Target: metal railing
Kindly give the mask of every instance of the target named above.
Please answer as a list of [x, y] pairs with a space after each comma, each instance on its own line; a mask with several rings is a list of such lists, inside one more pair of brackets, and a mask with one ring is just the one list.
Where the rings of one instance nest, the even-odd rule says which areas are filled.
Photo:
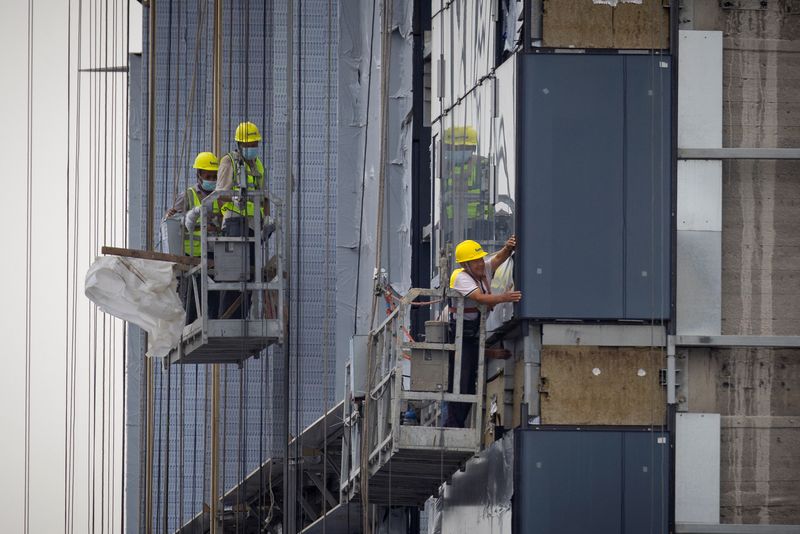
[[[343, 441], [342, 470], [342, 495], [344, 499], [351, 498], [365, 487], [359, 476], [367, 468], [370, 477], [377, 475], [391, 460], [395, 453], [402, 451], [409, 462], [409, 468], [420, 468], [412, 465], [414, 456], [439, 451], [449, 467], [456, 465], [480, 450], [482, 439], [484, 380], [485, 307], [481, 306], [478, 346], [477, 378], [474, 393], [461, 392], [460, 382], [464, 328], [464, 297], [456, 291], [413, 288], [368, 336], [366, 394], [363, 400], [353, 398], [350, 376], [354, 366], [347, 366], [344, 420], [347, 427]], [[403, 372], [411, 352], [417, 350], [447, 352], [454, 363], [448, 392], [444, 387], [437, 391], [413, 391]], [[455, 309], [453, 335], [444, 343], [416, 341], [410, 330], [410, 309], [423, 303], [416, 302], [424, 298], [452, 302]], [[444, 427], [442, 404], [454, 402], [470, 404], [470, 414], [464, 427]], [[411, 402], [419, 415], [425, 410], [435, 416], [412, 423], [402, 417]], [[394, 463], [391, 470], [401, 473], [404, 467]], [[443, 373], [448, 373], [446, 361]]]
[[[211, 338], [262, 339], [281, 343], [283, 335], [284, 285], [284, 248], [282, 228], [282, 201], [268, 197], [264, 191], [215, 191], [203, 199], [200, 214], [200, 263], [181, 274], [181, 283], [186, 289], [186, 311], [193, 306], [197, 313], [197, 319], [184, 329], [184, 339], [172, 356], [171, 361], [180, 361], [192, 350], [209, 343]], [[248, 201], [253, 204], [253, 215], [244, 219], [251, 230], [244, 228], [239, 236], [224, 236], [209, 229], [209, 215], [219, 198], [232, 198], [233, 203], [242, 206]], [[211, 251], [221, 243], [241, 253], [240, 263], [242, 271], [237, 281], [220, 281], [216, 279], [218, 257], [212, 259]], [[227, 312], [209, 309], [209, 295], [225, 291], [238, 292], [240, 296]], [[275, 228], [271, 235], [262, 235], [262, 205], [271, 206]], [[246, 353], [256, 351], [263, 343], [248, 344], [244, 341], [241, 346]], [[194, 250], [196, 240], [193, 232], [188, 234], [189, 250]], [[237, 307], [241, 308], [240, 319], [228, 318]], [[252, 311], [247, 304], [252, 300]], [[238, 358], [234, 355], [224, 360]]]

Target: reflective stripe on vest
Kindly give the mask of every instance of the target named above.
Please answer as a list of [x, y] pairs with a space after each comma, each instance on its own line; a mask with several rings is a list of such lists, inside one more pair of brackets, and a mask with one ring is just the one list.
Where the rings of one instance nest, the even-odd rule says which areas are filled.
[[[491, 212], [491, 208], [483, 197], [482, 185], [479, 179], [479, 167], [480, 163], [472, 158], [462, 165], [453, 166], [451, 174], [447, 180], [448, 188], [452, 197], [453, 178], [460, 180], [465, 176], [465, 184], [467, 188], [465, 192], [467, 213], [467, 219], [488, 219]], [[445, 214], [448, 219], [453, 219], [453, 207], [452, 202], [445, 206]], [[480, 208], [483, 204], [483, 210]], [[483, 215], [479, 212], [483, 211]]]
[[[186, 234], [184, 242], [184, 250], [185, 254], [196, 257], [200, 257], [201, 253], [201, 231], [199, 227], [199, 218], [197, 224], [197, 229], [191, 233]], [[186, 192], [185, 197], [188, 204], [187, 211], [202, 205], [202, 200], [194, 187], [190, 187]], [[220, 208], [216, 200], [213, 203], [213, 213], [217, 215], [220, 213]]]
[[[264, 167], [259, 157], [255, 159], [255, 163], [257, 175], [252, 174], [250, 167], [245, 160], [244, 162], [247, 175], [247, 187], [248, 191], [259, 191], [263, 189], [264, 171]], [[238, 187], [239, 171], [236, 154], [232, 153], [226, 154], [230, 159], [232, 167], [234, 180], [234, 189]], [[239, 215], [243, 215], [236, 203], [231, 201], [224, 203], [221, 207], [221, 211], [224, 213], [228, 211]], [[254, 203], [251, 201], [247, 201], [246, 208], [246, 215], [252, 217], [254, 214]], [[262, 200], [261, 213], [263, 219], [264, 214], [264, 206]]]

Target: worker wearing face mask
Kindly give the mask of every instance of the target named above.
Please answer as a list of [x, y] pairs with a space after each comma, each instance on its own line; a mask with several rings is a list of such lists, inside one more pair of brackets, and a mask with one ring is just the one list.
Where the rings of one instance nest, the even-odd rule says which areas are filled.
[[[256, 125], [251, 122], [242, 122], [237, 126], [234, 136], [236, 148], [222, 157], [220, 161], [216, 191], [235, 192], [245, 189], [249, 192], [265, 192], [265, 168], [258, 155], [262, 137]], [[263, 197], [260, 212], [261, 228], [255, 228], [255, 203], [248, 197], [246, 202], [224, 193], [219, 196], [220, 207], [223, 218], [222, 226], [224, 235], [232, 237], [260, 235], [266, 241], [275, 229], [269, 214], [269, 205], [266, 197]], [[251, 297], [248, 292], [225, 290], [220, 295], [220, 315], [233, 319], [241, 318], [248, 313], [248, 301]], [[255, 246], [251, 241], [249, 248], [250, 270], [254, 270]]]
[[[258, 155], [260, 145], [262, 137], [256, 125], [251, 122], [241, 122], [236, 129], [234, 137], [236, 148], [222, 157], [220, 161], [216, 189], [220, 191], [230, 191], [240, 187], [240, 171], [244, 171], [247, 191], [263, 191], [265, 186], [265, 168]], [[233, 198], [220, 196], [223, 219], [223, 229], [228, 228], [228, 221], [234, 217], [247, 217], [252, 229], [254, 203], [248, 199], [246, 206], [240, 206]], [[263, 201], [261, 211], [262, 222], [266, 225], [269, 214], [268, 202]]]
[[[200, 237], [201, 233], [199, 224], [202, 201], [205, 197], [215, 190], [219, 165], [219, 161], [212, 152], [201, 152], [196, 156], [193, 167], [196, 171], [197, 180], [195, 185], [188, 188], [185, 192], [178, 195], [173, 205], [166, 213], [167, 218], [179, 213], [185, 213], [184, 222], [187, 230], [184, 240], [184, 251], [186, 255], [199, 257], [201, 253]], [[215, 231], [221, 211], [218, 202], [214, 201], [212, 211], [209, 215], [209, 227], [211, 231]]]
[[[170, 209], [166, 212], [166, 218], [178, 214], [185, 214], [183, 219], [186, 230], [184, 234], [184, 253], [189, 256], [201, 257], [201, 241], [200, 212], [203, 208], [202, 202], [209, 194], [215, 190], [219, 163], [217, 158], [212, 152], [201, 152], [196, 156], [193, 167], [196, 171], [196, 183], [178, 196]], [[198, 317], [198, 310], [190, 289], [190, 285], [186, 284], [181, 287], [179, 291], [187, 313], [186, 324], [192, 324]], [[218, 232], [221, 213], [219, 203], [215, 200], [210, 210], [206, 207], [208, 220], [208, 231], [213, 234]], [[215, 318], [218, 306], [218, 292], [208, 291], [209, 318]], [[195, 278], [195, 287], [199, 287], [199, 280]], [[209, 250], [208, 257], [213, 259], [213, 253]]]

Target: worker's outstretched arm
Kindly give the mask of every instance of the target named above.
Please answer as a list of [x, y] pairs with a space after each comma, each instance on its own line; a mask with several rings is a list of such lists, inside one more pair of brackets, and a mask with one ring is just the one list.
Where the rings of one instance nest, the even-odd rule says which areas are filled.
[[521, 300], [523, 294], [519, 291], [512, 291], [504, 293], [494, 294], [485, 294], [479, 288], [469, 294], [469, 298], [480, 304], [490, 306], [506, 302], [517, 302]]
[[507, 260], [515, 249], [516, 245], [516, 239], [515, 235], [511, 235], [502, 249], [493, 256], [490, 261], [493, 274], [499, 266]]

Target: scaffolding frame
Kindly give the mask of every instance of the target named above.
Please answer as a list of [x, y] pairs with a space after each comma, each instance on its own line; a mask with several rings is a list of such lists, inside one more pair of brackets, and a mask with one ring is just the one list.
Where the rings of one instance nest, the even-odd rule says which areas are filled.
[[[436, 492], [437, 488], [481, 449], [483, 431], [485, 375], [485, 306], [481, 306], [476, 387], [474, 395], [461, 392], [460, 385], [465, 297], [456, 291], [413, 288], [388, 315], [383, 322], [369, 333], [367, 356], [372, 375], [367, 378], [366, 396], [360, 408], [354, 401], [349, 375], [346, 383], [344, 420], [346, 428], [343, 438], [341, 502], [354, 499], [366, 489], [369, 502], [394, 505], [419, 505]], [[449, 351], [453, 357], [452, 393], [441, 391], [411, 391], [403, 386], [403, 362], [406, 352], [414, 349]], [[410, 310], [420, 298], [450, 298], [456, 309], [456, 325], [453, 343], [435, 343], [405, 340], [410, 334]], [[426, 424], [405, 424], [401, 419], [404, 408], [409, 401], [441, 408], [443, 402], [460, 402], [472, 405], [467, 428], [443, 427], [441, 409], [433, 410], [437, 415]], [[361, 476], [365, 466], [368, 472], [367, 488]], [[350, 365], [346, 374], [353, 373]], [[367, 412], [367, 420], [361, 415]]]
[[[200, 214], [200, 263], [180, 275], [182, 283], [187, 285], [187, 309], [194, 304], [198, 319], [185, 326], [178, 346], [171, 351], [168, 358], [169, 364], [201, 363], [205, 364], [228, 363], [242, 364], [244, 360], [257, 355], [267, 347], [283, 341], [284, 297], [284, 279], [283, 236], [280, 224], [282, 220], [282, 204], [279, 200], [268, 197], [266, 192], [245, 190], [239, 191], [215, 191], [203, 199]], [[209, 235], [209, 215], [214, 203], [221, 196], [232, 196], [234, 202], [244, 206], [248, 200], [253, 202], [253, 228], [262, 228], [261, 206], [273, 205], [275, 230], [270, 237], [263, 239], [260, 231], [253, 231], [254, 235], [230, 236]], [[211, 277], [215, 269], [209, 255], [211, 244], [224, 242], [237, 243], [242, 247], [253, 246], [254, 257], [243, 263], [243, 270], [253, 266], [251, 278], [244, 277], [240, 282], [215, 282]], [[240, 291], [242, 295], [255, 295], [252, 317], [247, 318], [248, 312], [243, 298], [241, 303], [243, 319], [209, 318], [209, 291]], [[273, 266], [275, 272], [268, 278], [267, 271]], [[194, 247], [194, 235], [190, 234], [190, 246]], [[273, 303], [269, 291], [277, 297]], [[264, 306], [268, 302], [270, 307], [267, 311]], [[264, 258], [269, 258], [265, 266]], [[275, 246], [269, 246], [272, 240]], [[274, 253], [270, 256], [270, 247]]]

